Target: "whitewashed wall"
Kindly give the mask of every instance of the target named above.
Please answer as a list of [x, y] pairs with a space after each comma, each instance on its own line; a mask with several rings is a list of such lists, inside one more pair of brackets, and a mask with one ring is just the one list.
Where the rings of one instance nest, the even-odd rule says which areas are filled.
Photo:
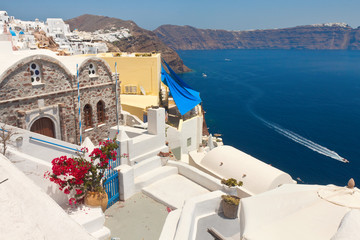
[[166, 139], [169, 143], [169, 148], [174, 149], [180, 148], [181, 154], [186, 154], [190, 151], [196, 150], [202, 142], [202, 127], [203, 117], [197, 117], [192, 118], [185, 121], [180, 120], [178, 129], [171, 126], [166, 126]]
[[[62, 205], [68, 202], [67, 197], [64, 193], [59, 190], [57, 185], [44, 178], [44, 173], [51, 170], [51, 162], [54, 158], [66, 155], [67, 157], [74, 156], [75, 151], [58, 146], [32, 139], [29, 137], [37, 138], [45, 141], [50, 142], [67, 147], [76, 149], [80, 149], [81, 147], [76, 145], [35, 133], [22, 129], [6, 125], [5, 130], [11, 130], [17, 133], [17, 134], [13, 136], [9, 142], [8, 149], [6, 155], [15, 166], [20, 170], [38, 186], [42, 189], [60, 205]], [[0, 129], [5, 124], [0, 124]], [[2, 146], [0, 143], [0, 147], [2, 150]]]

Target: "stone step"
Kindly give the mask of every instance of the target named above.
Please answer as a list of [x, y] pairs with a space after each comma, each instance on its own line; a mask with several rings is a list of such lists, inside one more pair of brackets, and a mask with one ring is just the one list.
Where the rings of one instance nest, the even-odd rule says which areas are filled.
[[161, 151], [161, 152], [165, 152], [169, 151], [169, 148], [165, 145], [161, 147], [154, 150], [138, 156], [130, 160], [130, 165], [134, 166], [132, 165], [138, 164], [147, 159], [151, 158], [155, 156]]
[[64, 207], [67, 209], [64, 209], [72, 219], [73, 219], [78, 223], [84, 227], [90, 234], [97, 231], [101, 230], [103, 228], [105, 221], [105, 217], [100, 207], [88, 207], [84, 205], [80, 205], [75, 207], [70, 206]]
[[153, 199], [164, 204], [172, 209], [181, 209], [185, 201], [193, 197], [201, 195], [210, 192], [209, 190], [196, 183], [185, 177], [179, 174], [175, 174], [177, 175], [172, 175], [162, 179], [142, 189], [142, 192]]
[[134, 166], [134, 176], [135, 178], [148, 172], [155, 169], [156, 168], [161, 167], [161, 159], [159, 156], [155, 156], [145, 160], [144, 160]]
[[163, 179], [166, 177], [176, 174], [178, 174], [178, 168], [176, 167], [162, 166], [164, 167], [157, 168], [147, 173], [142, 175], [135, 178], [135, 192], [139, 192], [145, 187], [155, 182]]
[[99, 230], [95, 232], [91, 233], [92, 236], [99, 240], [106, 240], [110, 239], [111, 233], [111, 232], [108, 228], [104, 226], [104, 227]]

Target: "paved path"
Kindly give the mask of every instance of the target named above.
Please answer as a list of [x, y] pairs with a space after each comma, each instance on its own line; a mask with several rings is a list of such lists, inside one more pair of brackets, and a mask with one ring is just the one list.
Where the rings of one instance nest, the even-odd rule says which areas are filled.
[[111, 237], [116, 239], [116, 237], [122, 240], [157, 240], [159, 237], [166, 218], [168, 214], [167, 207], [162, 204], [157, 202], [141, 193], [139, 193], [124, 202], [118, 202], [105, 211], [106, 218], [105, 225], [111, 230]]

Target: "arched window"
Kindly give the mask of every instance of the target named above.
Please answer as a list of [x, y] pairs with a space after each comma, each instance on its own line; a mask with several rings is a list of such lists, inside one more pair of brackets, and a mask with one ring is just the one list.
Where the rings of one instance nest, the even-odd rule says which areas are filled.
[[92, 127], [92, 109], [90, 105], [88, 104], [87, 103], [84, 107], [84, 124], [85, 128], [89, 128]]
[[103, 101], [99, 101], [97, 104], [97, 116], [98, 124], [100, 123], [104, 123], [105, 121], [105, 105]]

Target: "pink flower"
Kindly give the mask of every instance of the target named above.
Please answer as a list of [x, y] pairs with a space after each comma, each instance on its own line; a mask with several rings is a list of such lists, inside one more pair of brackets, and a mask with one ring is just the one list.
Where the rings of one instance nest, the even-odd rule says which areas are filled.
[[69, 194], [70, 193], [69, 189], [65, 189], [64, 192], [65, 194]]

